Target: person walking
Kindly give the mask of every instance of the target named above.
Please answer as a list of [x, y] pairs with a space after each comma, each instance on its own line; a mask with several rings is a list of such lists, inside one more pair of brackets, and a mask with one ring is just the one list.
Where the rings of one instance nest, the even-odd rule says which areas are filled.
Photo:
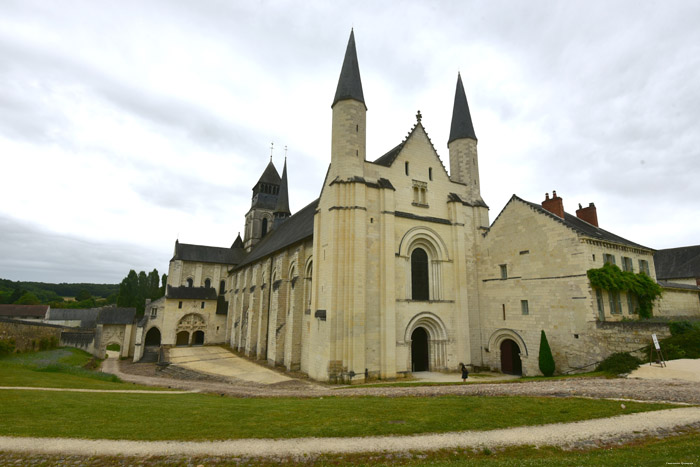
[[462, 375], [463, 382], [466, 382], [466, 380], [468, 377], [468, 370], [466, 366], [462, 363], [460, 363], [461, 377]]

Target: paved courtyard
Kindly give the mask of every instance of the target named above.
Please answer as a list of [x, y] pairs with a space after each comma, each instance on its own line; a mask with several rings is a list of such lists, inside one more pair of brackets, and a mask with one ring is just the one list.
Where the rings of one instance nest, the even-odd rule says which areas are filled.
[[225, 348], [213, 346], [200, 347], [175, 347], [170, 349], [170, 363], [186, 369], [215, 376], [230, 378], [262, 384], [275, 384], [293, 379], [280, 373], [237, 356]]

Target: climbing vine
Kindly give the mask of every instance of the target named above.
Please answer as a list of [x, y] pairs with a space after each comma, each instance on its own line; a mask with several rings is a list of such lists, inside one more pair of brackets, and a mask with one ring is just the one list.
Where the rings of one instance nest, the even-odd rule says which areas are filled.
[[618, 266], [611, 264], [606, 264], [601, 268], [588, 270], [587, 275], [593, 287], [602, 289], [607, 291], [626, 292], [634, 294], [637, 297], [639, 305], [639, 316], [646, 319], [652, 317], [652, 307], [653, 301], [661, 295], [662, 291], [661, 287], [652, 279], [644, 273], [635, 273], [621, 270]]

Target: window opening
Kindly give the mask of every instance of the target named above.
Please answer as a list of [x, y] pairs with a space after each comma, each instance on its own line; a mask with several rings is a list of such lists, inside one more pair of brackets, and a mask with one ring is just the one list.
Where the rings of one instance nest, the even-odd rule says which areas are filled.
[[189, 287], [193, 287], [193, 280], [192, 278], [188, 278], [187, 281], [187, 286]]
[[413, 300], [429, 300], [429, 284], [428, 261], [427, 253], [421, 248], [416, 248], [411, 255], [412, 297]]
[[219, 294], [222, 295], [225, 293], [225, 280], [222, 280], [220, 281]]
[[263, 218], [262, 223], [262, 232], [261, 237], [263, 237], [266, 235], [268, 228], [268, 222], [267, 218]]
[[405, 175], [409, 175], [409, 163], [407, 160], [405, 163]]
[[429, 168], [428, 170], [429, 180], [433, 181], [431, 180], [433, 179], [432, 177], [432, 168]]
[[205, 281], [205, 288], [210, 288], [211, 286], [211, 281], [208, 277]]
[[508, 275], [507, 274], [507, 265], [503, 264], [501, 265], [500, 266], [500, 271], [501, 279], [507, 279]]
[[528, 300], [521, 300], [521, 307], [522, 315], [529, 315], [529, 307]]

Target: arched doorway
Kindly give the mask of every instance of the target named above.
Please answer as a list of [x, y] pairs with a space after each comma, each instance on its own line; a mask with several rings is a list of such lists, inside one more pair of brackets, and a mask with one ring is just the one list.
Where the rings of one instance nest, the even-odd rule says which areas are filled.
[[521, 375], [522, 373], [522, 364], [520, 356], [520, 349], [517, 343], [510, 339], [504, 339], [500, 345], [501, 359], [501, 371], [506, 374]]
[[429, 371], [428, 332], [422, 327], [418, 327], [411, 333], [411, 347], [412, 367], [412, 371], [416, 372], [423, 371]]
[[158, 328], [153, 327], [146, 332], [145, 343], [146, 346], [160, 346], [161, 342], [161, 334]]
[[176, 346], [188, 346], [189, 344], [189, 332], [185, 331], [182, 331], [177, 333], [176, 338]]
[[193, 340], [192, 345], [203, 345], [204, 343], [204, 333], [202, 330], [198, 330], [193, 333]]

